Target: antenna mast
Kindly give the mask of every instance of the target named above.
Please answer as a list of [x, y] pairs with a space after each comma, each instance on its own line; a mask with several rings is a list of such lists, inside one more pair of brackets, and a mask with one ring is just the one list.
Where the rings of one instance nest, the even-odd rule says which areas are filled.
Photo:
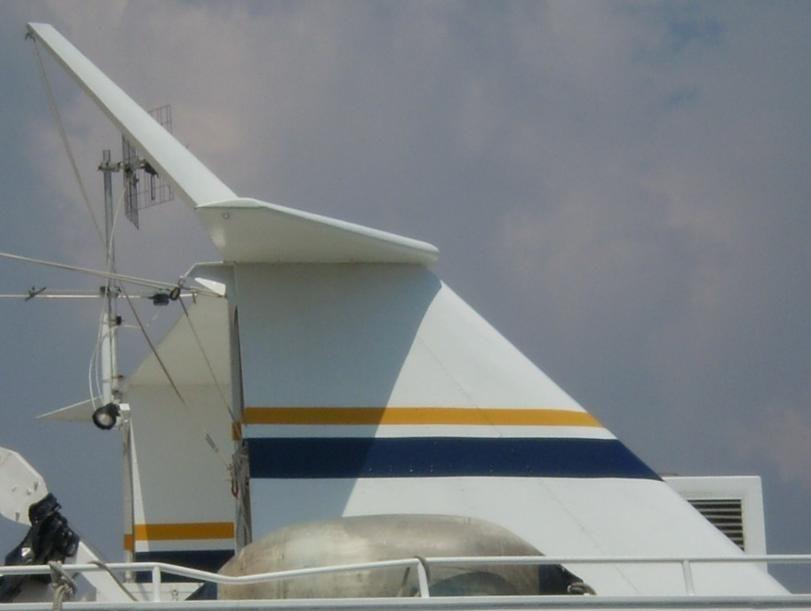
[[[117, 313], [117, 299], [120, 293], [120, 288], [115, 279], [108, 277], [106, 284], [102, 288], [105, 304], [105, 309], [102, 320], [101, 343], [101, 369], [102, 405], [111, 405], [118, 406], [123, 450], [123, 514], [125, 541], [124, 558], [128, 563], [134, 560], [135, 543], [134, 539], [133, 472], [131, 427], [128, 411], [121, 408], [121, 376], [118, 369], [117, 330], [121, 323], [121, 319]], [[111, 162], [111, 150], [105, 148], [102, 152], [102, 161], [98, 169], [103, 173], [105, 234], [105, 249], [106, 271], [111, 274], [115, 274], [115, 245], [114, 236], [116, 216], [112, 190], [112, 173], [121, 171], [121, 164]], [[132, 575], [125, 575], [129, 580]]]
[[[104, 403], [120, 403], [121, 397], [118, 368], [116, 331], [120, 321], [117, 315], [116, 300], [120, 290], [114, 279], [108, 279], [104, 289], [106, 305], [102, 326], [101, 348], [102, 372], [102, 399]], [[119, 170], [118, 165], [111, 162], [111, 152], [108, 148], [102, 152], [102, 162], [98, 168], [103, 174], [105, 213], [105, 235], [106, 267], [107, 273], [115, 273], [114, 218], [115, 214], [112, 191], [112, 173]]]
[[[125, 561], [133, 561], [135, 554], [135, 522], [134, 509], [132, 435], [128, 406], [122, 404], [121, 376], [118, 369], [117, 330], [121, 323], [121, 319], [117, 312], [117, 302], [121, 289], [115, 277], [115, 242], [114, 237], [118, 211], [113, 203], [112, 176], [113, 172], [122, 172], [124, 180], [122, 197], [125, 204], [125, 215], [137, 229], [139, 225], [139, 210], [173, 200], [173, 192], [171, 187], [138, 152], [133, 144], [122, 135], [122, 160], [114, 164], [111, 159], [111, 152], [108, 148], [102, 151], [102, 161], [98, 168], [103, 174], [105, 222], [104, 231], [106, 255], [106, 273], [110, 274], [102, 291], [106, 302], [102, 323], [100, 354], [101, 366], [102, 406], [109, 406], [119, 414], [123, 449], [123, 501], [125, 544]], [[151, 110], [150, 115], [161, 125], [171, 131], [171, 107], [167, 105]]]

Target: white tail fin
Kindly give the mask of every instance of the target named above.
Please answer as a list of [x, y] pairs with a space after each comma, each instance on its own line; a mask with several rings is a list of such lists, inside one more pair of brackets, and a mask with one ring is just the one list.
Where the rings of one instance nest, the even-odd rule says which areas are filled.
[[430, 263], [436, 259], [438, 252], [434, 246], [419, 241], [342, 221], [255, 200], [241, 199], [170, 133], [159, 124], [54, 28], [48, 24], [28, 23], [28, 31], [34, 39], [43, 44], [128, 139], [132, 141], [153, 167], [173, 185], [197, 210], [226, 261], [346, 262], [351, 261], [417, 263]]

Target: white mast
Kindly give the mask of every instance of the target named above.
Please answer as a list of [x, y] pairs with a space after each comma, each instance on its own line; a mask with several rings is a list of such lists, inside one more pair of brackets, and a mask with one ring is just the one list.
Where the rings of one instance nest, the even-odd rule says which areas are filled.
[[[122, 437], [123, 475], [122, 473], [123, 495], [123, 514], [125, 539], [132, 542], [132, 545], [125, 545], [124, 556], [125, 561], [134, 561], [134, 515], [132, 481], [132, 443], [130, 422], [126, 407], [121, 408], [121, 376], [118, 369], [117, 338], [117, 329], [121, 321], [117, 313], [116, 301], [121, 289], [113, 278], [109, 278], [104, 288], [105, 308], [102, 319], [101, 342], [101, 375], [102, 405], [113, 404], [121, 409], [119, 425]], [[102, 151], [102, 161], [98, 169], [103, 173], [105, 213], [105, 249], [106, 269], [107, 273], [115, 273], [115, 247], [114, 236], [116, 211], [114, 207], [112, 191], [112, 173], [120, 170], [120, 164], [111, 163], [111, 153], [108, 148]]]
[[[105, 295], [106, 307], [103, 318], [101, 342], [102, 398], [104, 404], [113, 403], [119, 403], [121, 398], [120, 394], [117, 361], [117, 353], [116, 330], [118, 323], [116, 308], [116, 300], [119, 288], [113, 279], [108, 279], [105, 288]], [[111, 163], [111, 150], [105, 149], [102, 155], [102, 162], [99, 169], [103, 174], [105, 210], [105, 243], [106, 269], [108, 273], [115, 273], [115, 252], [113, 230], [114, 217], [115, 213], [112, 194], [112, 172], [118, 171], [117, 165]]]

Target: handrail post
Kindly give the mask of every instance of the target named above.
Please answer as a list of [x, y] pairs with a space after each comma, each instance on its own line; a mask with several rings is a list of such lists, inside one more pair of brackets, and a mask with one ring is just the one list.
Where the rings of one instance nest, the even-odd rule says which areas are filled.
[[152, 574], [152, 602], [160, 602], [161, 598], [161, 571], [159, 566], [153, 566], [151, 574]]
[[418, 581], [420, 596], [422, 598], [430, 598], [430, 593], [427, 568], [425, 559], [420, 557], [416, 557], [416, 566]]
[[683, 575], [685, 585], [686, 595], [695, 595], [695, 590], [692, 569], [689, 559], [683, 559], [681, 562]]

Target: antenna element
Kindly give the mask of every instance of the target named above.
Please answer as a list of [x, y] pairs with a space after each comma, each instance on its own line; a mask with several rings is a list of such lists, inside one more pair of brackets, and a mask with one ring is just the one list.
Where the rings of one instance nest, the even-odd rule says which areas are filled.
[[[150, 207], [173, 200], [174, 196], [171, 184], [158, 174], [148, 161], [140, 157], [134, 145], [122, 134], [122, 166], [125, 195], [125, 215], [135, 227], [139, 229], [139, 210]], [[148, 111], [150, 115], [163, 127], [168, 131], [172, 132], [172, 114], [170, 105], [165, 105]]]

